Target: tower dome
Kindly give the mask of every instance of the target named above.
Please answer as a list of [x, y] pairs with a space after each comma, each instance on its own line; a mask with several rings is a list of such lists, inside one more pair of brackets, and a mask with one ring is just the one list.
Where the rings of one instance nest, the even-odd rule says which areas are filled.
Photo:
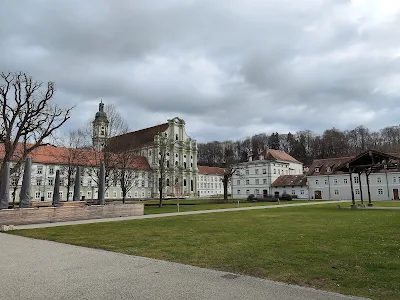
[[101, 103], [99, 103], [99, 110], [96, 114], [95, 116], [95, 120], [101, 120], [99, 119], [107, 120], [107, 115], [105, 111], [104, 110], [104, 104], [101, 100]]

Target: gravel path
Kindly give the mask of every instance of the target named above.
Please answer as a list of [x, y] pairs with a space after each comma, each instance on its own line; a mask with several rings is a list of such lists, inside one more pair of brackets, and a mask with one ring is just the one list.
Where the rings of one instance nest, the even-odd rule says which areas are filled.
[[238, 299], [261, 300], [329, 300], [362, 299], [313, 289], [285, 284], [246, 276], [242, 276], [180, 264], [140, 257], [131, 256], [117, 253], [16, 236], [0, 233], [0, 300], [13, 300], [28, 299], [32, 300], [61, 299], [91, 299], [95, 300], [104, 299], [151, 299], [196, 300], [202, 299], [211, 300], [233, 300]]

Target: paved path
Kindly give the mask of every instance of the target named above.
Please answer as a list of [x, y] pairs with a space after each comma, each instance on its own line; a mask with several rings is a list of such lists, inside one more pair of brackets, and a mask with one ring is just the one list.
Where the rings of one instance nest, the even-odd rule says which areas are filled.
[[28, 229], [50, 227], [69, 225], [85, 224], [90, 223], [108, 222], [128, 220], [143, 219], [155, 218], [176, 216], [187, 215], [202, 214], [209, 213], [216, 213], [236, 211], [254, 210], [261, 209], [273, 209], [280, 208], [297, 206], [318, 205], [324, 204], [345, 202], [349, 202], [349, 200], [336, 200], [334, 201], [308, 202], [302, 203], [298, 203], [278, 205], [255, 206], [249, 207], [230, 208], [222, 209], [204, 210], [196, 211], [180, 212], [159, 214], [155, 214], [138, 216], [111, 218], [98, 219], [84, 220], [63, 222], [47, 223], [39, 224], [19, 225], [15, 226], [15, 229]]
[[261, 300], [329, 300], [362, 299], [353, 297], [259, 279], [246, 276], [237, 276], [223, 272], [210, 270], [169, 262], [80, 247], [47, 241], [33, 239], [0, 233], [0, 300], [13, 300], [28, 299], [32, 300], [79, 299], [95, 300], [104, 299], [125, 299], [198, 300], [202, 299], [211, 300], [233, 300], [238, 299]]

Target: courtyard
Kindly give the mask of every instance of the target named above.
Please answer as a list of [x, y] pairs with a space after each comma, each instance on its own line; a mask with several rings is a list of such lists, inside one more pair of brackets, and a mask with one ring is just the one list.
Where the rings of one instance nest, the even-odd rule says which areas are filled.
[[[399, 299], [400, 263], [400, 210], [349, 210], [350, 203], [342, 203], [342, 209], [337, 209], [337, 204], [329, 204], [271, 209], [229, 212], [140, 220], [67, 226], [13, 231], [13, 234], [134, 255], [158, 259], [289, 283], [350, 295], [369, 297], [373, 299]], [[385, 203], [381, 206], [400, 206], [398, 202]]]

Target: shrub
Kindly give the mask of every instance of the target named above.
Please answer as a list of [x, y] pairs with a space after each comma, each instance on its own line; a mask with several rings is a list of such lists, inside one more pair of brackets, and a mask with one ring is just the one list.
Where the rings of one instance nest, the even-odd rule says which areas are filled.
[[281, 200], [287, 201], [291, 201], [292, 199], [292, 195], [288, 194], [285, 193], [284, 195], [283, 193], [280, 199]]
[[248, 201], [256, 201], [256, 199], [254, 195], [255, 194], [250, 194], [247, 198]]

